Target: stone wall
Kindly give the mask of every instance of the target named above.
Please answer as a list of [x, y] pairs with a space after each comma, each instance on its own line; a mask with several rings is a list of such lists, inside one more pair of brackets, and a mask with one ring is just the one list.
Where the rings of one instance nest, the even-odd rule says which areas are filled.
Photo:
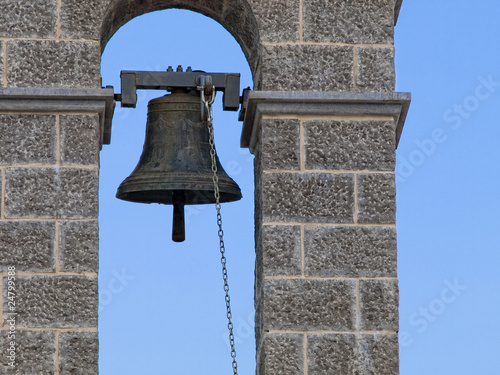
[[[246, 132], [243, 139], [256, 155], [256, 244], [257, 374], [398, 373], [398, 301], [396, 271], [394, 152], [404, 119], [408, 98], [394, 96], [394, 71], [393, 26], [401, 1], [387, 0], [226, 0], [222, 1], [166, 0], [48, 0], [44, 1], [0, 0], [0, 204], [0, 268], [4, 321], [0, 333], [0, 348], [9, 345], [8, 267], [15, 267], [17, 302], [17, 370], [9, 372], [6, 356], [1, 356], [0, 373], [33, 374], [97, 374], [98, 173], [100, 144], [109, 142], [109, 122], [112, 115], [113, 91], [100, 88], [100, 52], [117, 29], [133, 17], [150, 11], [175, 7], [197, 11], [217, 20], [233, 34], [246, 55], [254, 75], [255, 87], [264, 94], [253, 98], [254, 110], [247, 109]], [[269, 108], [265, 107], [284, 92], [298, 93], [297, 97], [284, 96]], [[336, 93], [333, 97], [320, 95], [309, 102], [311, 92]]]

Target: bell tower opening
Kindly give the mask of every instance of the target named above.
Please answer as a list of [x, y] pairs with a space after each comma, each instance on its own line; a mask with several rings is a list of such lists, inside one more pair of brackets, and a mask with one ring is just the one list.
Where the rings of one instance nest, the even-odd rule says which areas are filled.
[[[138, 99], [136, 109], [116, 107], [110, 145], [105, 145], [101, 151], [100, 204], [99, 336], [100, 344], [99, 366], [101, 374], [176, 373], [200, 373], [230, 372], [231, 363], [215, 210], [213, 204], [185, 206], [186, 241], [181, 243], [171, 242], [172, 207], [168, 205], [130, 203], [115, 198], [117, 188], [135, 167], [140, 157], [145, 139], [148, 101], [168, 93], [161, 90], [137, 90]], [[211, 72], [241, 73], [241, 88], [253, 85], [248, 48], [212, 19], [188, 10], [169, 9], [144, 14], [129, 21], [114, 34], [103, 51], [101, 72], [103, 85], [113, 85], [116, 93], [120, 91], [120, 70], [166, 71], [169, 66]], [[253, 296], [255, 252], [254, 248], [253, 157], [248, 150], [240, 148], [241, 124], [237, 112], [222, 111], [222, 95], [218, 92], [214, 105], [214, 128], [217, 153], [224, 170], [240, 186], [243, 199], [222, 205], [224, 233], [239, 374], [255, 373], [254, 308]]]

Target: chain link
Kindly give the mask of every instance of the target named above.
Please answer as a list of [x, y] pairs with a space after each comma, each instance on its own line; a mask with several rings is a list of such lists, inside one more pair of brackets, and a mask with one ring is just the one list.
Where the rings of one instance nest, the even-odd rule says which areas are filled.
[[216, 201], [215, 206], [217, 213], [217, 218], [219, 242], [221, 255], [222, 273], [224, 284], [226, 310], [226, 314], [228, 322], [229, 339], [231, 351], [233, 375], [237, 375], [237, 367], [235, 343], [235, 337], [233, 331], [232, 315], [229, 292], [228, 275], [226, 264], [225, 247], [223, 236], [220, 195], [217, 171], [217, 158], [215, 149], [213, 125], [213, 115], [212, 106], [215, 96], [215, 87], [213, 87], [211, 96], [207, 99], [204, 90], [201, 90], [201, 96], [203, 105], [206, 112], [209, 135], [210, 152], [212, 164], [214, 191], [214, 196]]

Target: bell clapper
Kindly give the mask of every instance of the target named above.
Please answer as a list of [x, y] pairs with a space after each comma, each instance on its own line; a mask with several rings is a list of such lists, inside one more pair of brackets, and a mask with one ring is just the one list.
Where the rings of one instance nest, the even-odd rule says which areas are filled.
[[173, 205], [173, 213], [172, 236], [172, 240], [175, 242], [183, 242], [185, 239], [185, 228], [184, 209], [184, 205], [186, 200], [184, 192], [176, 190], [173, 193], [172, 201]]

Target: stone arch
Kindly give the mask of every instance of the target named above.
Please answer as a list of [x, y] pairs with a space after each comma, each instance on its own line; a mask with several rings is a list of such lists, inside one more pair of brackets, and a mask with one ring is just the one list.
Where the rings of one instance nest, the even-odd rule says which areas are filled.
[[[163, 10], [173, 8], [195, 11], [213, 19], [221, 24], [234, 37], [241, 47], [243, 52], [247, 59], [253, 75], [255, 76], [259, 63], [259, 46], [260, 40], [257, 22], [250, 6], [246, 0], [224, 0], [220, 1], [204, 0], [112, 0], [105, 13], [101, 28], [101, 49], [103, 50], [109, 40], [119, 28], [132, 19], [143, 14], [159, 10]], [[186, 25], [188, 29], [197, 25]]]

